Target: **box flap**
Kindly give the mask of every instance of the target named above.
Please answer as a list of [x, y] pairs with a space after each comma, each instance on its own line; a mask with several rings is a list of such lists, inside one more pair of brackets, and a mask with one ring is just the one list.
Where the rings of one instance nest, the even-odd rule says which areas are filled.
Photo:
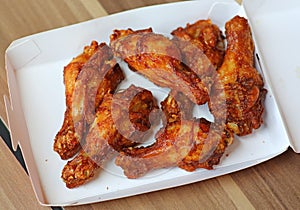
[[259, 51], [263, 68], [267, 70], [264, 73], [273, 91], [282, 115], [284, 119], [286, 128], [289, 134], [290, 144], [294, 151], [300, 153], [300, 130], [297, 123], [300, 116], [299, 108], [300, 106], [300, 99], [298, 95], [300, 90], [300, 55], [299, 51], [300, 47], [300, 43], [298, 40], [300, 36], [300, 30], [299, 26], [300, 20], [300, 0], [288, 0], [284, 1], [278, 0], [244, 0], [243, 5], [250, 22]]
[[44, 203], [45, 201], [42, 188], [33, 155], [31, 145], [29, 138], [30, 138], [28, 133], [25, 119], [21, 104], [16, 77], [15, 76], [13, 66], [8, 57], [8, 49], [5, 55], [5, 65], [7, 72], [7, 78], [9, 90], [9, 97], [5, 95], [4, 98], [8, 122], [8, 128], [10, 131], [11, 141], [13, 150], [16, 151], [18, 145], [19, 145], [23, 155], [26, 166], [28, 170], [29, 177], [30, 179], [37, 198], [40, 203]]

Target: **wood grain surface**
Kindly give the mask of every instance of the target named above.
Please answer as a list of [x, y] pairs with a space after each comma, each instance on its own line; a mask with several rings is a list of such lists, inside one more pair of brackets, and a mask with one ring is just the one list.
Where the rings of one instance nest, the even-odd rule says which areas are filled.
[[[73, 207], [64, 207], [69, 210], [112, 209], [207, 209], [300, 209], [300, 156], [289, 149], [287, 151], [273, 159], [251, 168], [220, 177], [183, 186], [116, 200]], [[8, 94], [4, 58], [5, 50], [13, 40], [35, 33], [76, 23], [130, 9], [150, 5], [171, 2], [176, 2], [171, 0], [123, 0], [119, 1], [109, 0], [1, 0], [0, 14], [0, 96]], [[50, 209], [50, 207], [43, 207], [39, 205], [36, 199], [28, 177], [0, 138], [0, 184], [0, 209]], [[0, 116], [7, 122], [3, 100], [0, 99]]]

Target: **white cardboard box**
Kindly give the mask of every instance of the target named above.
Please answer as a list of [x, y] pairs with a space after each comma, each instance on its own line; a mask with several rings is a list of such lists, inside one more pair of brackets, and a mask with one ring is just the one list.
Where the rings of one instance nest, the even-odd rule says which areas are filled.
[[[300, 117], [297, 109], [300, 105], [300, 99], [298, 95], [300, 91], [300, 44], [297, 40], [300, 35], [300, 28], [296, 27], [300, 20], [300, 2], [296, 0], [286, 0], [282, 6], [282, 0], [244, 0], [242, 7], [232, 0], [201, 0], [167, 4], [137, 9], [116, 14], [22, 38], [11, 43], [6, 52], [6, 67], [10, 94], [9, 99], [4, 97], [7, 109], [8, 123], [14, 147], [19, 144], [21, 148], [38, 201], [43, 205], [75, 205], [108, 200], [177, 186], [199, 181], [240, 170], [257, 164], [281, 154], [290, 146], [297, 152], [300, 152], [300, 131], [297, 127], [297, 121]], [[210, 18], [224, 30], [224, 23], [237, 14], [246, 16], [250, 22], [256, 46], [256, 52], [258, 56], [257, 67], [261, 66], [261, 70], [268, 90], [265, 103], [266, 111], [264, 125], [252, 134], [241, 138], [236, 137], [234, 143], [227, 150], [228, 157], [224, 157], [219, 165], [213, 170], [198, 169], [194, 172], [187, 172], [178, 168], [162, 169], [135, 180], [129, 180], [122, 174], [122, 170], [113, 164], [105, 170], [94, 180], [85, 185], [75, 189], [67, 189], [60, 177], [62, 168], [66, 163], [52, 150], [54, 137], [62, 124], [65, 107], [65, 101], [63, 79], [63, 67], [87, 45], [93, 40], [109, 42], [109, 37], [113, 29], [129, 28], [138, 29], [151, 27], [158, 33], [168, 34], [174, 29], [200, 19]]]

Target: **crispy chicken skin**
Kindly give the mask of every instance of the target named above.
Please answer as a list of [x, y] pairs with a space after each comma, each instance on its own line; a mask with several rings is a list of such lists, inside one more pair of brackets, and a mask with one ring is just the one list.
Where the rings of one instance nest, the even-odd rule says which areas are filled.
[[208, 91], [197, 74], [189, 69], [182, 61], [181, 53], [177, 45], [173, 41], [162, 35], [153, 33], [151, 29], [147, 29], [136, 31], [129, 29], [127, 30], [114, 30], [113, 34], [110, 37], [110, 45], [114, 51], [115, 55], [127, 62], [131, 70], [135, 71], [141, 74], [157, 85], [163, 87], [167, 87], [185, 94], [192, 101], [197, 104], [205, 104], [208, 100]]
[[61, 157], [63, 159], [67, 159], [75, 154], [80, 149], [80, 145], [78, 143], [78, 136], [75, 131], [72, 113], [72, 101], [75, 84], [78, 76], [81, 71], [83, 66], [98, 49], [98, 43], [95, 41], [93, 41], [90, 46], [84, 47], [84, 51], [79, 55], [72, 60], [68, 65], [64, 67], [64, 82], [65, 86], [66, 106], [66, 111], [65, 111], [63, 124], [61, 128], [55, 137], [53, 148]]
[[162, 110], [164, 115], [163, 121], [163, 125], [167, 125], [169, 123], [176, 122], [174, 121], [179, 122], [183, 119], [187, 120], [192, 119], [194, 105], [196, 105], [188, 99], [183, 93], [170, 90], [172, 91], [169, 94], [161, 103]]
[[212, 24], [211, 20], [199, 20], [192, 24], [187, 24], [186, 27], [180, 27], [170, 33], [175, 37], [173, 39], [178, 46], [182, 53], [184, 63], [201, 78], [201, 80], [205, 85], [209, 89], [212, 83], [212, 79], [211, 78], [214, 73], [216, 69], [220, 67], [223, 61], [225, 50], [224, 38], [221, 31], [216, 24]]
[[[96, 113], [96, 117], [90, 128], [86, 138], [86, 143], [83, 148], [77, 156], [66, 164], [62, 172], [62, 178], [68, 188], [72, 188], [80, 186], [90, 180], [97, 172], [100, 167], [103, 167], [107, 160], [111, 159], [117, 152], [121, 151], [125, 148], [137, 144], [133, 141], [139, 141], [150, 131], [151, 123], [151, 112], [157, 109], [156, 101], [150, 91], [134, 86], [130, 86], [129, 88], [121, 92], [114, 94], [106, 94]], [[128, 135], [131, 139], [129, 140], [122, 135], [123, 134]], [[121, 128], [122, 132], [119, 132], [119, 128]], [[128, 126], [129, 122], [132, 126]], [[113, 118], [113, 112], [115, 115]]]
[[265, 97], [267, 91], [263, 88], [264, 84], [261, 76], [254, 66], [254, 46], [249, 25], [246, 19], [242, 17], [236, 16], [226, 23], [225, 27], [226, 31], [227, 47], [224, 60], [221, 67], [219, 68], [211, 91], [210, 104], [209, 103], [210, 109], [216, 121], [222, 122], [226, 123], [229, 129], [239, 136], [243, 136], [251, 133], [253, 129], [259, 128], [263, 121], [264, 106], [263, 105]]

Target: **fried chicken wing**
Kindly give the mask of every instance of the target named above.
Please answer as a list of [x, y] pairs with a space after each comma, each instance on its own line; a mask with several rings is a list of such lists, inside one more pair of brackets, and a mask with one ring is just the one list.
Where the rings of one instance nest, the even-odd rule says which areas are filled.
[[[96, 117], [90, 128], [86, 138], [86, 143], [83, 148], [77, 156], [66, 164], [62, 172], [62, 178], [68, 188], [73, 188], [82, 185], [91, 179], [99, 169], [101, 167], [103, 167], [107, 160], [111, 159], [116, 153], [124, 148], [135, 145], [135, 141], [139, 141], [150, 131], [151, 123], [151, 112], [157, 109], [156, 101], [150, 91], [133, 86], [131, 86], [122, 92], [114, 94], [106, 94], [96, 113]], [[123, 134], [131, 138], [130, 140], [124, 137]]]
[[162, 35], [153, 33], [150, 29], [145, 30], [135, 31], [129, 29], [127, 30], [114, 30], [114, 33], [110, 37], [111, 41], [110, 44], [115, 54], [126, 62], [127, 62], [131, 70], [135, 71], [141, 74], [157, 85], [163, 87], [167, 87], [185, 94], [192, 101], [197, 104], [203, 104], [208, 101], [208, 91], [195, 72], [191, 71], [182, 61], [181, 51], [173, 41]]
[[176, 166], [188, 153], [191, 149], [192, 141], [191, 133], [193, 132], [193, 122], [184, 120], [180, 123], [177, 122], [169, 123], [157, 133], [155, 143], [150, 146], [146, 147], [131, 147], [118, 155], [115, 161], [116, 165], [122, 167], [124, 173], [128, 178], [132, 179], [140, 177], [153, 170], [163, 168]]
[[185, 28], [180, 27], [170, 33], [175, 37], [173, 39], [178, 46], [181, 51], [183, 58], [184, 63], [201, 78], [201, 80], [209, 91], [211, 85], [213, 81], [212, 76], [217, 68], [219, 68], [223, 61], [225, 49], [224, 40], [221, 30], [214, 24], [212, 24], [211, 20], [200, 20], [192, 24], [187, 24]]
[[[220, 29], [208, 19], [209, 20], [199, 20], [192, 24], [187, 24], [185, 28], [179, 27], [170, 33], [175, 36], [175, 38], [184, 54], [184, 58], [188, 63], [192, 63], [198, 60], [203, 61], [201, 62], [205, 62], [208, 60], [202, 60], [202, 57], [197, 57], [197, 59], [193, 58], [193, 52], [189, 50], [190, 45], [182, 45], [186, 42], [180, 42], [180, 40], [190, 42], [202, 51], [207, 57], [213, 66], [216, 68], [220, 67], [223, 61], [225, 50], [224, 38]], [[202, 66], [209, 66], [210, 64], [203, 63]], [[198, 72], [202, 74], [206, 74], [204, 70]], [[178, 40], [176, 38], [180, 39]]]
[[159, 117], [159, 108], [156, 100], [153, 96], [151, 92], [143, 88], [137, 87], [132, 84], [129, 88], [124, 91], [114, 95], [112, 103], [112, 117], [116, 127], [118, 131], [122, 136], [135, 142], [141, 143], [145, 140], [142, 137], [146, 135], [150, 131], [150, 127], [158, 123]]
[[224, 153], [227, 147], [233, 142], [234, 138], [233, 133], [223, 124], [212, 123], [203, 118], [201, 118], [194, 121], [193, 146], [186, 157], [184, 157], [182, 161], [178, 163], [179, 167], [188, 171], [193, 171], [198, 168], [213, 169], [213, 166], [219, 164], [220, 160]]
[[114, 93], [119, 83], [125, 78], [123, 72], [114, 58], [111, 50], [105, 43], [101, 43], [97, 51], [89, 60], [84, 66], [78, 77], [76, 81], [75, 86], [72, 105], [74, 126], [77, 133], [83, 133], [83, 128], [87, 128], [94, 121], [95, 117], [95, 113], [97, 108], [102, 101], [104, 97], [107, 93]]
[[66, 103], [66, 107], [63, 124], [57, 134], [56, 134], [53, 147], [56, 152], [60, 155], [62, 159], [67, 159], [75, 154], [80, 149], [80, 145], [78, 143], [78, 136], [75, 131], [72, 113], [72, 102], [73, 94], [75, 87], [75, 83], [79, 74], [81, 71], [83, 66], [98, 49], [98, 43], [95, 41], [93, 41], [90, 46], [85, 46], [83, 53], [74, 58], [68, 65], [64, 67], [64, 79], [65, 89]]
[[67, 109], [64, 120], [63, 126], [57, 134], [54, 141], [54, 150], [59, 154], [62, 159], [67, 159], [75, 155], [80, 149], [84, 134], [88, 130], [88, 125], [92, 123], [96, 107], [101, 103], [104, 95], [108, 92], [113, 92], [117, 86], [124, 78], [123, 72], [113, 58], [113, 55], [109, 47], [104, 43], [98, 44], [95, 40], [90, 47], [86, 47], [83, 54], [74, 59], [64, 70], [64, 77], [66, 88], [66, 103]]
[[[176, 166], [188, 153], [192, 144], [191, 134], [193, 129], [193, 122], [186, 119], [191, 118], [191, 108], [193, 104], [184, 94], [172, 91], [161, 104], [163, 113], [165, 114], [165, 118], [163, 118], [163, 126], [156, 134], [154, 143], [148, 146], [132, 147], [126, 148], [116, 157], [115, 163], [123, 169], [126, 176], [131, 179], [140, 177], [153, 170], [161, 168]], [[175, 96], [180, 101], [179, 103], [175, 100]], [[186, 108], [183, 106], [186, 105]]]
[[138, 178], [155, 169], [177, 166], [188, 171], [193, 171], [197, 168], [201, 168], [212, 169], [214, 165], [218, 164], [227, 146], [233, 142], [233, 136], [232, 132], [226, 130], [227, 127], [209, 122], [203, 118], [199, 119], [192, 118], [189, 104], [191, 104], [185, 96], [181, 94], [171, 93], [165, 100], [161, 102], [162, 108], [165, 115], [165, 127], [161, 128], [157, 134], [155, 143], [146, 147], [130, 147], [123, 150], [117, 157], [115, 163], [123, 168], [125, 175], [129, 178]]
[[259, 128], [263, 121], [262, 117], [264, 110], [263, 102], [267, 91], [263, 88], [264, 84], [261, 76], [254, 66], [254, 46], [249, 25], [246, 19], [242, 17], [236, 16], [226, 23], [225, 27], [226, 31], [227, 47], [224, 60], [221, 67], [218, 70], [211, 92], [210, 109], [216, 120], [225, 122], [229, 128], [236, 134], [242, 136], [251, 133], [253, 129]]
[[188, 154], [181, 160], [183, 161], [178, 162], [177, 166], [188, 171], [193, 171], [198, 168], [212, 169], [213, 165], [217, 165], [219, 162], [228, 145], [230, 145], [233, 141], [233, 133], [227, 129], [225, 125], [216, 124], [208, 121], [204, 118], [197, 119], [193, 119], [192, 115], [192, 111], [193, 105], [183, 94], [177, 93], [171, 93], [165, 100], [161, 102], [162, 109], [166, 117], [166, 122], [168, 123], [179, 122], [183, 119], [193, 120], [193, 144]]

